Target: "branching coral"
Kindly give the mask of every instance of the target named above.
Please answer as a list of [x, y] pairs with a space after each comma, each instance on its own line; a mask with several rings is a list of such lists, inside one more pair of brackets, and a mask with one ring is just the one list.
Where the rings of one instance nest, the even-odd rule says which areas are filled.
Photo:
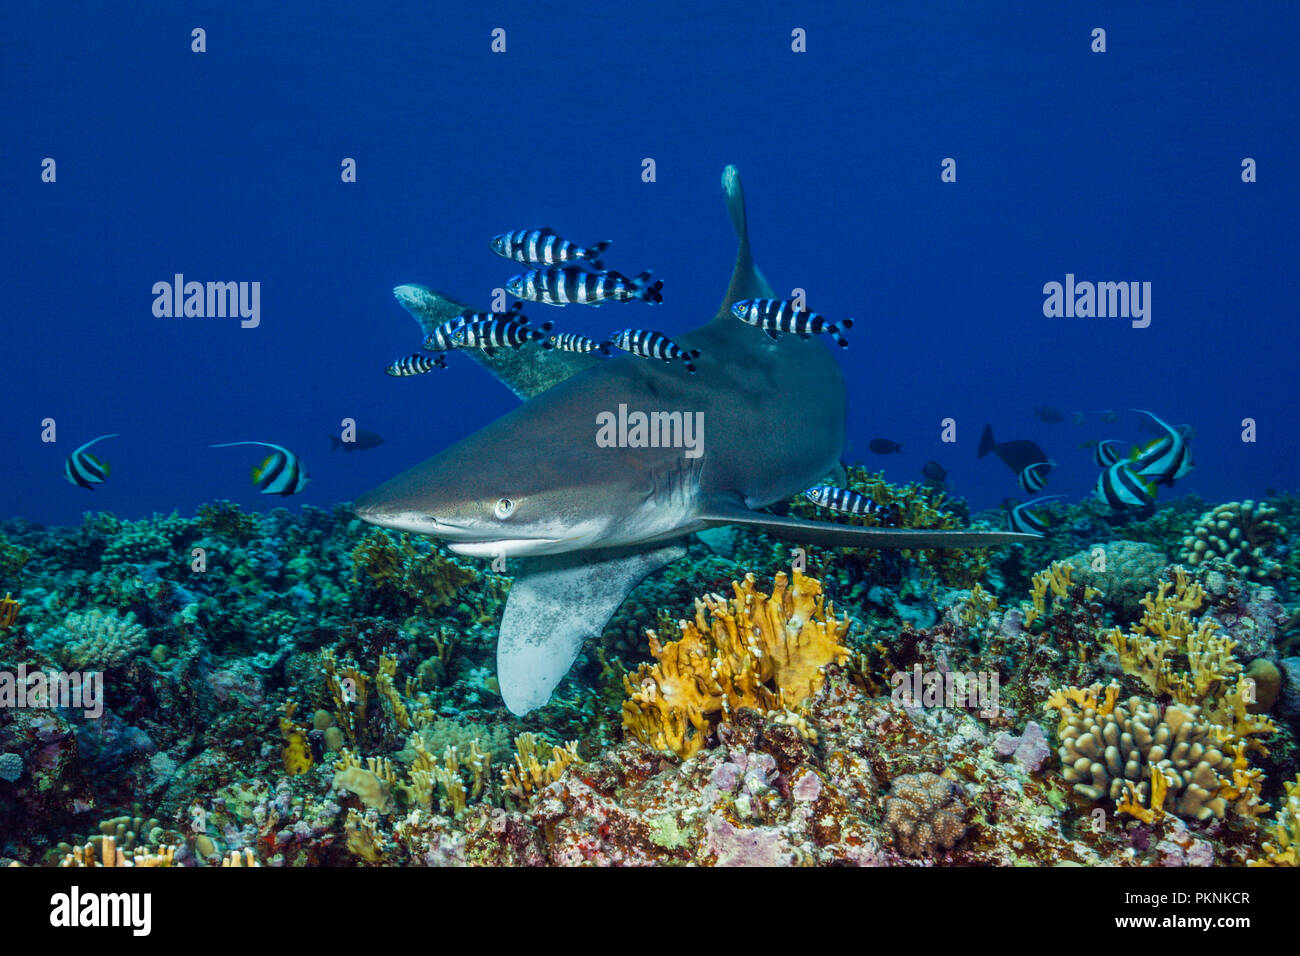
[[62, 627], [48, 633], [35, 642], [37, 649], [50, 654], [66, 667], [77, 670], [112, 667], [124, 663], [141, 650], [145, 642], [146, 632], [137, 622], [133, 612], [121, 618], [114, 612], [95, 608], [87, 612], [73, 612], [66, 617]]
[[546, 744], [531, 733], [522, 733], [516, 739], [515, 767], [504, 768], [503, 777], [505, 788], [521, 800], [560, 778], [567, 766], [579, 760], [577, 753], [577, 741], [571, 741], [563, 746]]
[[687, 757], [702, 749], [717, 720], [727, 721], [741, 707], [769, 713], [783, 711], [816, 694], [824, 681], [822, 670], [828, 663], [846, 663], [850, 652], [840, 643], [848, 630], [848, 619], [836, 620], [833, 606], [824, 605], [819, 582], [796, 571], [792, 586], [784, 572], [776, 574], [771, 597], [757, 590], [752, 573], [733, 585], [734, 597], [728, 600], [714, 594], [695, 601], [695, 621], [681, 621], [681, 639], [662, 645], [653, 631], [647, 632], [655, 665], [643, 664], [634, 674], [623, 676], [628, 698], [623, 705], [623, 726], [635, 737], [648, 745]]
[[1279, 866], [1296, 867], [1300, 865], [1300, 803], [1300, 773], [1294, 782], [1284, 783], [1286, 797], [1269, 832], [1273, 839], [1262, 844], [1265, 857], [1261, 860], [1249, 861], [1251, 866]]
[[[1117, 653], [1124, 673], [1138, 678], [1156, 697], [1167, 695], [1180, 704], [1201, 707], [1207, 719], [1223, 728], [1233, 740], [1271, 733], [1276, 729], [1267, 717], [1247, 712], [1255, 698], [1232, 652], [1236, 644], [1219, 633], [1221, 627], [1213, 620], [1191, 617], [1201, 608], [1206, 592], [1179, 567], [1174, 568], [1174, 580], [1161, 583], [1154, 594], [1150, 593], [1143, 599], [1144, 615], [1130, 634], [1117, 627], [1107, 632], [1104, 639]], [[1263, 750], [1263, 745], [1251, 740], [1250, 747]]]
[[228, 538], [241, 544], [246, 543], [257, 533], [258, 521], [256, 516], [243, 513], [238, 504], [225, 500], [219, 500], [215, 502], [200, 505], [197, 511], [197, 524], [204, 533]]
[[[863, 515], [829, 513], [814, 506], [801, 496], [791, 503], [791, 514], [801, 517], [865, 526], [888, 526], [912, 529], [951, 529], [963, 527], [962, 521], [950, 506], [944, 493], [926, 485], [914, 482], [904, 486], [891, 484], [884, 479], [883, 473], [874, 473], [861, 466], [848, 466], [844, 486], [869, 498], [880, 509]], [[985, 577], [989, 567], [988, 551], [983, 549], [951, 550], [898, 551], [902, 557], [916, 560], [947, 586], [967, 588]], [[865, 576], [872, 577], [882, 561], [882, 552], [868, 549], [839, 549], [827, 553], [836, 555], [840, 563], [858, 568]], [[830, 563], [827, 559], [817, 560], [814, 553], [823, 549], [810, 549], [811, 567]]]
[[1279, 580], [1284, 574], [1283, 566], [1265, 553], [1274, 541], [1285, 537], [1287, 531], [1275, 519], [1279, 514], [1273, 507], [1248, 501], [1226, 503], [1204, 513], [1182, 541], [1182, 558], [1193, 566], [1208, 562], [1215, 558], [1223, 559], [1254, 581]]
[[[1024, 627], [1028, 628], [1049, 613], [1049, 601], [1064, 602], [1076, 586], [1073, 580], [1073, 569], [1070, 565], [1060, 562], [1053, 562], [1050, 567], [1034, 575], [1032, 580], [1030, 594], [1031, 602], [1022, 606]], [[1083, 592], [1083, 599], [1091, 600], [1101, 592], [1085, 585]]]
[[1086, 689], [1068, 688], [1053, 694], [1046, 705], [1061, 712], [1059, 754], [1065, 779], [1077, 793], [1094, 802], [1109, 796], [1118, 810], [1151, 822], [1167, 811], [1194, 819], [1223, 818], [1228, 808], [1230, 796], [1219, 791], [1232, 783], [1236, 753], [1223, 746], [1221, 728], [1202, 718], [1200, 707], [1177, 704], [1164, 708], [1135, 696], [1120, 704], [1117, 684], [1106, 687], [1104, 701], [1100, 684]]
[[358, 583], [358, 572], [364, 573], [372, 582], [382, 601], [393, 609], [402, 609], [416, 603], [430, 614], [450, 604], [460, 589], [479, 580], [478, 571], [461, 566], [436, 548], [425, 550], [417, 549], [408, 535], [402, 534], [396, 542], [385, 531], [375, 531], [362, 540], [352, 552], [353, 583]]
[[13, 598], [11, 594], [7, 592], [4, 598], [0, 600], [0, 633], [7, 631], [14, 623], [22, 606], [21, 602]]

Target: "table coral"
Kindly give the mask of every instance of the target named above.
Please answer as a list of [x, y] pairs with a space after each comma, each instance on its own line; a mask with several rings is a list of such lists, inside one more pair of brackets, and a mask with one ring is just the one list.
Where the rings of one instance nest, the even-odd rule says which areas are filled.
[[1284, 567], [1266, 553], [1271, 545], [1286, 536], [1286, 529], [1277, 522], [1278, 511], [1271, 507], [1248, 500], [1220, 505], [1203, 514], [1183, 541], [1182, 558], [1193, 566], [1208, 563], [1216, 558], [1222, 558], [1244, 575], [1256, 581], [1275, 580], [1283, 577]]
[[908, 856], [931, 856], [938, 850], [951, 849], [966, 833], [966, 808], [961, 799], [963, 789], [956, 782], [930, 772], [901, 775], [892, 782], [891, 791], [884, 801], [886, 822], [900, 850]]
[[824, 604], [819, 581], [795, 571], [792, 585], [784, 572], [777, 573], [770, 596], [757, 590], [753, 574], [733, 584], [734, 596], [728, 600], [714, 594], [696, 600], [694, 621], [681, 621], [681, 639], [662, 645], [654, 631], [647, 632], [655, 664], [644, 664], [633, 674], [623, 676], [628, 698], [623, 705], [623, 726], [633, 736], [647, 745], [686, 757], [702, 749], [717, 720], [727, 721], [741, 707], [768, 712], [781, 711], [812, 696], [821, 688], [826, 664], [847, 662], [849, 652], [840, 642], [848, 631], [848, 619], [836, 620], [833, 608]]

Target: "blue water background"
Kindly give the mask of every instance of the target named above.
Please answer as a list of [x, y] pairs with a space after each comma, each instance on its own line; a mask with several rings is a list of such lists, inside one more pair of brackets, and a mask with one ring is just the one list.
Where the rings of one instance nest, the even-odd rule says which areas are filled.
[[[580, 243], [613, 238], [608, 264], [628, 272], [651, 267], [664, 279], [665, 305], [531, 311], [591, 336], [629, 325], [682, 333], [714, 314], [729, 276], [735, 247], [717, 183], [727, 162], [743, 173], [757, 260], [780, 292], [803, 286], [818, 312], [857, 320], [840, 360], [849, 388], [849, 460], [863, 459], [905, 482], [933, 457], [977, 507], [1022, 493], [999, 461], [974, 457], [981, 426], [993, 422], [999, 439], [1035, 438], [1061, 463], [1048, 491], [1086, 495], [1096, 475], [1084, 439], [1144, 437], [1127, 411], [1116, 426], [1039, 423], [1032, 410], [1146, 409], [1195, 426], [1197, 471], [1179, 486], [1219, 501], [1297, 487], [1296, 302], [1300, 5], [1275, 3], [1103, 3], [731, 4], [350, 4], [6, 4], [0, 10], [4, 288], [0, 516], [67, 524], [92, 508], [134, 517], [226, 497], [259, 509], [284, 503], [257, 494], [248, 477], [256, 449], [208, 449], [208, 443], [264, 439], [296, 449], [315, 479], [297, 502], [327, 507], [355, 496], [511, 410], [517, 400], [471, 361], [413, 380], [391, 380], [383, 366], [419, 346], [418, 330], [390, 295], [395, 283], [425, 282], [480, 306], [516, 270], [487, 250], [489, 236], [513, 227], [550, 225]], [[1041, 286], [1070, 272], [1082, 279], [1151, 281], [1154, 319], [1143, 331], [1120, 319], [1045, 319]], [[179, 271], [189, 279], [261, 281], [262, 326], [245, 331], [234, 319], [154, 318], [151, 285]], [[114, 469], [93, 494], [62, 480], [63, 458], [81, 442], [108, 431], [123, 436], [96, 448]], [[330, 452], [328, 437], [347, 416], [388, 439], [371, 453]], [[866, 442], [879, 435], [903, 442], [904, 455], [871, 456]], [[1091, 28], [1107, 29], [1108, 53], [1089, 52]], [[190, 29], [206, 28], [208, 53], [190, 53]], [[343, 156], [358, 160], [358, 183], [339, 181]], [[939, 442], [943, 418], [957, 419], [958, 444]], [[940, 183], [942, 158], [957, 159], [958, 183]], [[1259, 182], [1241, 183], [1240, 161], [1257, 159]], [[58, 183], [40, 182], [40, 161], [57, 159]], [[493, 27], [507, 30], [507, 53], [489, 52]], [[1258, 443], [1240, 442], [1244, 417], [1258, 420]], [[40, 443], [42, 419], [57, 420], [58, 443]], [[790, 52], [793, 28], [806, 29], [808, 53]], [[657, 161], [657, 183], [641, 182], [642, 158]]]

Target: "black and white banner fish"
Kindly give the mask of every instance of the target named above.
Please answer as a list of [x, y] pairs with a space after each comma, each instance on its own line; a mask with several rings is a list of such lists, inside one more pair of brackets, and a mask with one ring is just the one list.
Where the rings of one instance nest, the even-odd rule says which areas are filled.
[[684, 350], [661, 332], [649, 330], [623, 329], [612, 333], [608, 338], [609, 343], [622, 350], [644, 358], [659, 359], [667, 362], [682, 360], [690, 374], [697, 372], [692, 360], [701, 354], [699, 350]]
[[1172, 427], [1149, 411], [1135, 410], [1147, 416], [1166, 433], [1162, 436], [1139, 448], [1135, 448], [1130, 456], [1130, 463], [1137, 474], [1158, 484], [1170, 485], [1190, 472], [1194, 466], [1188, 441], [1183, 429]]
[[1100, 474], [1094, 490], [1095, 498], [1113, 508], [1135, 508], [1144, 507], [1153, 502], [1156, 494], [1156, 487], [1154, 482], [1140, 475], [1134, 470], [1132, 462], [1123, 461], [1113, 464]]
[[252, 469], [252, 481], [263, 494], [287, 496], [301, 492], [310, 480], [304, 465], [297, 455], [282, 446], [270, 443], [254, 441], [244, 441], [231, 443], [213, 444], [213, 448], [256, 445], [271, 448], [273, 453]]
[[608, 239], [586, 247], [581, 247], [561, 237], [552, 229], [547, 227], [535, 230], [520, 230], [495, 236], [490, 242], [492, 250], [499, 256], [519, 263], [548, 266], [557, 266], [584, 260], [598, 271], [603, 270], [603, 265], [599, 257], [611, 243]]
[[1055, 461], [1049, 461], [1036, 462], [1028, 465], [1018, 473], [1017, 478], [1022, 489], [1028, 493], [1036, 493], [1044, 489], [1047, 484], [1047, 476], [1056, 465]]
[[741, 321], [759, 328], [775, 341], [782, 332], [796, 335], [803, 339], [808, 339], [814, 334], [826, 333], [830, 335], [842, 349], [849, 345], [840, 332], [852, 327], [853, 319], [844, 319], [835, 324], [820, 314], [806, 310], [797, 310], [791, 301], [772, 299], [744, 299], [733, 304], [731, 311]]
[[101, 483], [105, 480], [110, 471], [109, 465], [87, 451], [93, 445], [100, 441], [119, 436], [115, 433], [100, 436], [74, 450], [66, 459], [64, 473], [66, 480], [73, 484], [88, 490], [94, 490], [94, 485]]
[[1048, 524], [1045, 520], [1032, 513], [1030, 509], [1038, 506], [1047, 501], [1064, 497], [1063, 495], [1052, 495], [1039, 497], [1026, 502], [1017, 504], [1007, 509], [1007, 526], [1009, 530], [1025, 533], [1036, 534], [1043, 534]]
[[447, 368], [445, 356], [440, 352], [433, 356], [423, 353], [414, 353], [397, 360], [388, 366], [385, 371], [389, 375], [395, 377], [410, 377], [427, 373], [437, 368]]
[[517, 298], [560, 307], [570, 304], [598, 306], [605, 301], [630, 301], [636, 298], [653, 305], [662, 302], [662, 280], [652, 280], [652, 272], [646, 271], [633, 278], [629, 278], [617, 272], [591, 272], [581, 268], [571, 267], [529, 271], [511, 278], [506, 285], [506, 291]]
[[1079, 447], [1094, 448], [1094, 462], [1098, 467], [1106, 468], [1125, 457], [1122, 441], [1111, 439], [1096, 441], [1089, 441]]

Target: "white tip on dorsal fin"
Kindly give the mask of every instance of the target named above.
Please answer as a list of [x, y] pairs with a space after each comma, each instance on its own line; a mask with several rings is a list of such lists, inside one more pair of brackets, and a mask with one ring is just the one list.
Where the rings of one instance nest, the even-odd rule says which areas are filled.
[[737, 256], [730, 283], [717, 317], [735, 321], [729, 311], [732, 304], [745, 298], [768, 298], [775, 297], [772, 288], [754, 263], [750, 245], [747, 224], [747, 216], [740, 174], [734, 165], [728, 165], [722, 173], [722, 186], [727, 207], [738, 242]]

